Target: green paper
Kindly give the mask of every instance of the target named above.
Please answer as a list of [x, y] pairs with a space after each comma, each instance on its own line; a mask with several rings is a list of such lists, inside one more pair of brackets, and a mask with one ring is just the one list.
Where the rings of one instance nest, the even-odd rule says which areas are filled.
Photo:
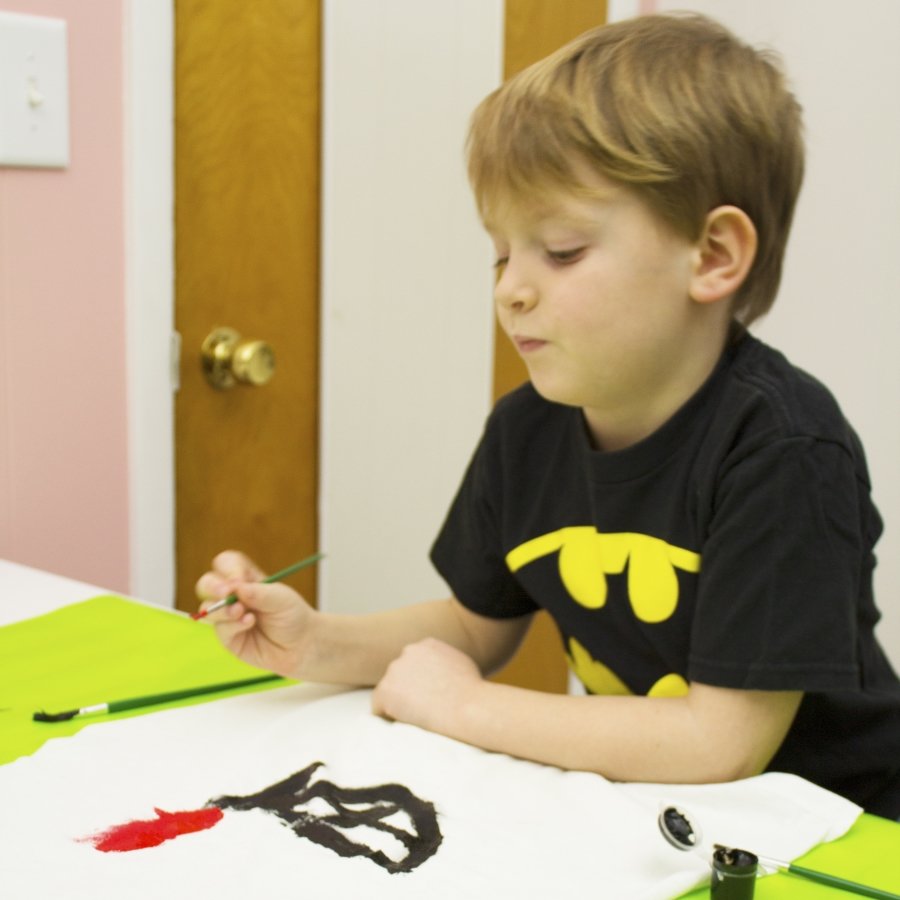
[[78, 717], [67, 722], [45, 723], [32, 721], [33, 712], [42, 710], [53, 713], [121, 699], [255, 677], [265, 673], [237, 659], [220, 645], [210, 624], [164, 609], [109, 595], [66, 606], [51, 613], [0, 628], [0, 765], [34, 752], [48, 739], [70, 735], [91, 724], [222, 698], [251, 690], [271, 689], [291, 682], [274, 682], [112, 714]]

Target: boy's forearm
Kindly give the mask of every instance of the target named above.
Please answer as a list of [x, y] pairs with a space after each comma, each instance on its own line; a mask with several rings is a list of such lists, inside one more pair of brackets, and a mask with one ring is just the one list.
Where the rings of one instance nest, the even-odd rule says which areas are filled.
[[[658, 698], [627, 696], [575, 696], [553, 695], [483, 681], [475, 685], [463, 702], [440, 711], [435, 730], [483, 748], [569, 769], [597, 772], [612, 780], [701, 783], [728, 781], [761, 773], [780, 744], [799, 703], [800, 694], [767, 695], [736, 691], [738, 707], [722, 706], [722, 721], [716, 721], [715, 706], [699, 707], [690, 697]], [[774, 696], [774, 711], [766, 712], [766, 701]]]
[[382, 677], [388, 665], [400, 654], [404, 647], [428, 637], [434, 637], [462, 651], [486, 668], [491, 666], [484, 649], [461, 618], [457, 601], [448, 598], [365, 615], [318, 614], [308, 643], [309, 649], [297, 675], [308, 680], [368, 686], [376, 684]]

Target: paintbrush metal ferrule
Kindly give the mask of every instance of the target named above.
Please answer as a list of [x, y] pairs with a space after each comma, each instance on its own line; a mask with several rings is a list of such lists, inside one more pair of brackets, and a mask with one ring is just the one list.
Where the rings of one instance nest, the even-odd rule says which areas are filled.
[[211, 606], [205, 609], [197, 611], [196, 613], [191, 614], [191, 617], [196, 620], [203, 618], [223, 608], [236, 602], [236, 596], [232, 594], [227, 597], [215, 603]]

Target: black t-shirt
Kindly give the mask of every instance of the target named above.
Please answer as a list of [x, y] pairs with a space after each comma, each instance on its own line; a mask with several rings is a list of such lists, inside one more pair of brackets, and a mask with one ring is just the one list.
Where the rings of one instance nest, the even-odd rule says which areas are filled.
[[900, 683], [872, 632], [879, 615], [872, 597], [873, 548], [882, 524], [873, 504], [862, 446], [827, 389], [758, 340], [746, 334], [727, 349], [711, 378], [666, 424], [640, 443], [616, 453], [593, 450], [580, 409], [547, 402], [526, 384], [498, 402], [432, 552], [433, 563], [462, 603], [480, 615], [504, 619], [546, 609], [557, 623], [573, 670], [591, 692], [670, 696], [683, 694], [691, 681], [730, 688], [805, 691], [797, 717], [769, 769], [796, 773], [883, 815], [900, 816]]

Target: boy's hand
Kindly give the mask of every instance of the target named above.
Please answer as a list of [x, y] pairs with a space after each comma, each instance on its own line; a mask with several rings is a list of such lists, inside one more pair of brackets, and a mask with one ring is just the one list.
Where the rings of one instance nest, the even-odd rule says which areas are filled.
[[427, 638], [405, 647], [399, 657], [389, 664], [384, 676], [374, 689], [371, 705], [375, 714], [444, 734], [451, 734], [454, 730], [449, 719], [461, 709], [482, 682], [481, 673], [472, 659], [464, 653], [437, 639]]
[[251, 665], [289, 677], [298, 676], [310, 630], [316, 614], [296, 591], [281, 583], [268, 584], [260, 583], [265, 574], [243, 554], [233, 551], [224, 551], [213, 560], [213, 568], [197, 581], [196, 594], [207, 606], [234, 593], [238, 598], [237, 602], [225, 607], [210, 617], [219, 639], [227, 649]]
[[218, 554], [212, 561], [212, 568], [199, 579], [196, 586], [196, 595], [203, 601], [215, 601], [223, 598], [233, 591], [229, 585], [247, 582], [257, 582], [265, 579], [265, 573], [250, 559], [244, 553], [234, 550], [227, 550]]

